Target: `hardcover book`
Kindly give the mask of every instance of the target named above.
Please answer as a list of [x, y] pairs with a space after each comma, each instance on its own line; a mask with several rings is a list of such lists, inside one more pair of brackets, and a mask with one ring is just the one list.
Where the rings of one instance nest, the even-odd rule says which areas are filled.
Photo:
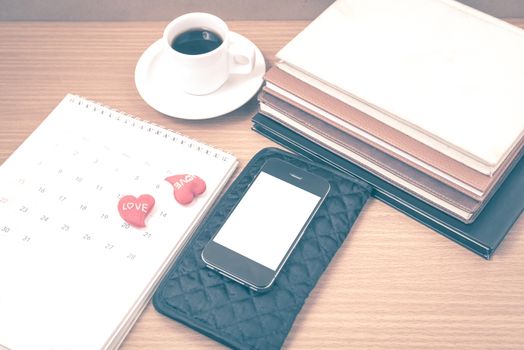
[[524, 192], [524, 160], [521, 159], [473, 223], [466, 224], [413, 196], [404, 190], [392, 185], [357, 165], [335, 154], [261, 114], [257, 114], [253, 119], [253, 129], [263, 135], [289, 149], [308, 158], [331, 166], [366, 182], [373, 187], [372, 195], [378, 199], [393, 207], [486, 259], [490, 258], [521, 214], [524, 208], [524, 202], [521, 197]]
[[421, 142], [406, 135], [400, 131], [337, 99], [285, 72], [277, 67], [273, 67], [265, 74], [266, 84], [265, 90], [274, 95], [297, 107], [369, 144], [450, 186], [475, 199], [481, 201], [488, 197], [507, 170], [513, 166], [518, 160], [522, 147], [516, 147], [492, 176], [483, 174], [451, 158]]
[[480, 202], [471, 198], [433, 178], [369, 145], [291, 105], [263, 91], [259, 96], [261, 113], [267, 116], [313, 142], [317, 143], [334, 153], [359, 165], [392, 184], [401, 188], [431, 205], [435, 206], [464, 222], [472, 222], [488, 200]]
[[510, 24], [451, 0], [337, 0], [276, 55], [281, 61], [279, 67], [344, 102], [364, 111], [369, 115], [452, 158], [486, 175], [493, 175], [514, 149], [521, 146], [524, 133], [524, 100], [521, 86], [524, 78], [524, 31]]

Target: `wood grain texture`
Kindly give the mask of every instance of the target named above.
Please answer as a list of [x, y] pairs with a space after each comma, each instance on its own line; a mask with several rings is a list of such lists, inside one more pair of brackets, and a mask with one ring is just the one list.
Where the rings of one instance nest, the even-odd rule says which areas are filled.
[[[285, 344], [288, 349], [351, 348], [382, 349], [524, 349], [524, 218], [518, 221], [491, 261], [486, 261], [376, 200], [371, 200], [347, 239], [303, 308]], [[238, 156], [243, 166], [260, 149], [274, 144], [250, 130], [250, 119], [258, 107], [255, 100], [228, 115], [204, 121], [188, 121], [169, 118], [155, 111], [143, 102], [135, 89], [133, 76], [135, 65], [141, 53], [160, 36], [166, 22], [78, 23], [35, 22], [0, 23], [0, 164], [6, 159], [69, 91], [138, 116], [229, 151]], [[150, 304], [121, 347], [126, 350], [147, 349], [220, 349], [219, 344], [186, 327], [159, 315]], [[308, 23], [300, 21], [230, 21], [231, 29], [245, 35], [260, 47], [268, 63], [272, 62], [277, 51]], [[523, 19], [513, 22], [524, 27]]]

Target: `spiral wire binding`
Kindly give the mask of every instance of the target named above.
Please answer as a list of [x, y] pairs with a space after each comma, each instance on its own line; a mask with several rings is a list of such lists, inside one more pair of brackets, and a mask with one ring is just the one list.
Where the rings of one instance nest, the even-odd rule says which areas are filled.
[[195, 149], [194, 146], [197, 146], [196, 151], [201, 152], [205, 151], [205, 155], [210, 155], [223, 161], [229, 160], [233, 155], [225, 151], [188, 137], [173, 130], [143, 119], [131, 114], [119, 110], [81, 96], [72, 94], [69, 97], [69, 102], [76, 104], [79, 106], [85, 105], [87, 109], [91, 108], [95, 112], [100, 108], [100, 114], [104, 116], [104, 112], [108, 112], [107, 116], [112, 119], [114, 114], [118, 121], [123, 120], [127, 124], [130, 119], [133, 120], [133, 127], [137, 126], [137, 123], [140, 124], [140, 128], [149, 132], [155, 132], [156, 135], [162, 135], [166, 139], [171, 138], [171, 141], [177, 142], [181, 145], [185, 145], [191, 149]]

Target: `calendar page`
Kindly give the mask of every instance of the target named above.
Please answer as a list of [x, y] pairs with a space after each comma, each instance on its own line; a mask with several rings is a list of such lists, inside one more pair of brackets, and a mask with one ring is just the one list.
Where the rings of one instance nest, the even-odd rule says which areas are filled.
[[[231, 175], [238, 163], [234, 156], [167, 130], [69, 94], [32, 134], [0, 168], [0, 345], [12, 349], [108, 349], [117, 347], [150, 298], [154, 288]], [[154, 206], [145, 219], [145, 227], [129, 224], [121, 212], [127, 208], [119, 201], [125, 196], [139, 197], [145, 193], [154, 199]], [[194, 175], [206, 183], [205, 191], [186, 204], [179, 203], [173, 194], [177, 186], [165, 179], [177, 175], [183, 175], [181, 182]], [[149, 209], [146, 204], [136, 203], [134, 209]]]

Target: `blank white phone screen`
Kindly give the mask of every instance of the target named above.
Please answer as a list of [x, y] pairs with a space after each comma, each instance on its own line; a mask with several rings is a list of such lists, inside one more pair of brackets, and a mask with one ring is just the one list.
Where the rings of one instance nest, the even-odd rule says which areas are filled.
[[234, 251], [270, 269], [275, 271], [319, 202], [321, 197], [290, 184], [265, 172], [261, 172], [251, 186], [213, 240], [217, 243]]

